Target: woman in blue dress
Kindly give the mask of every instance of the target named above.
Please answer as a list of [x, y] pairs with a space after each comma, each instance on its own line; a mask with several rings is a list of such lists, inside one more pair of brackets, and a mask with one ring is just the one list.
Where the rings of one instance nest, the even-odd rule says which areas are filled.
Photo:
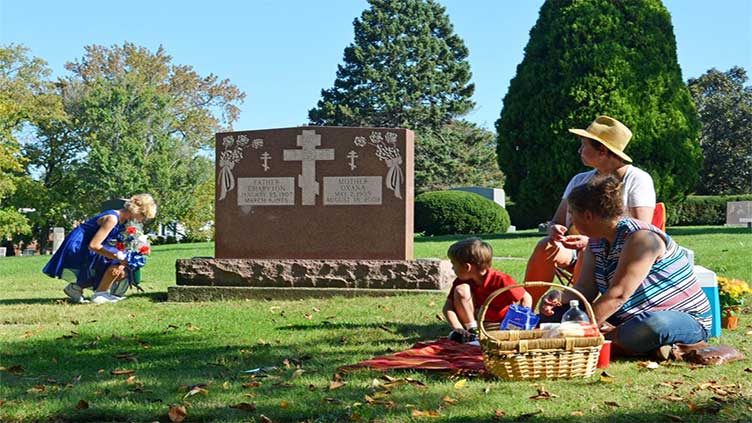
[[115, 302], [122, 298], [108, 294], [108, 290], [114, 282], [126, 277], [125, 267], [127, 263], [122, 256], [118, 256], [118, 250], [111, 243], [123, 229], [123, 224], [129, 220], [140, 221], [155, 218], [157, 207], [152, 196], [148, 194], [138, 194], [127, 200], [123, 208], [118, 210], [109, 210], [102, 212], [83, 223], [70, 232], [43, 270], [49, 277], [65, 279], [71, 282], [64, 290], [73, 302], [87, 302], [83, 297], [83, 288], [91, 288], [95, 291], [91, 301], [97, 304]]

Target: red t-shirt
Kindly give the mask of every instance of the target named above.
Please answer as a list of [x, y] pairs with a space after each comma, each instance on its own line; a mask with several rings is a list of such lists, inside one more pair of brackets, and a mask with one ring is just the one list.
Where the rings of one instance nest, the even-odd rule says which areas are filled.
[[[481, 285], [478, 285], [472, 281], [463, 281], [455, 279], [447, 297], [452, 300], [454, 289], [457, 285], [466, 284], [470, 286], [474, 307], [477, 313], [486, 300], [494, 291], [507, 286], [513, 286], [518, 285], [514, 279], [509, 275], [489, 268]], [[522, 299], [525, 292], [524, 288], [520, 287], [505, 291], [496, 297], [490, 304], [485, 316], [485, 320], [490, 321], [501, 321], [505, 316], [510, 305]]]

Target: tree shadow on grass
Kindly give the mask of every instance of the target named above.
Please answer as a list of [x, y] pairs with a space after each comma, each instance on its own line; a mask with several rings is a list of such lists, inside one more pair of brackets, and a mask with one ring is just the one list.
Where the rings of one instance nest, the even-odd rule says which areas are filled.
[[[188, 403], [190, 421], [243, 421], [264, 414], [274, 421], [299, 421], [318, 416], [331, 416], [322, 421], [338, 421], [349, 419], [342, 405], [363, 401], [364, 388], [351, 388], [330, 392], [327, 385], [314, 386], [295, 372], [298, 366], [308, 374], [322, 376], [327, 380], [342, 366], [404, 348], [405, 344], [435, 333], [437, 325], [427, 327], [387, 322], [383, 326], [393, 328], [370, 346], [363, 339], [365, 331], [378, 332], [378, 325], [346, 325], [335, 333], [315, 331], [316, 326], [278, 327], [281, 332], [293, 330], [310, 331], [314, 336], [287, 344], [283, 340], [240, 342], [222, 347], [206, 346], [205, 336], [184, 327], [170, 326], [163, 332], [147, 332], [125, 337], [107, 333], [66, 336], [51, 340], [36, 339], [32, 342], [16, 342], [13, 347], [0, 352], [0, 361], [6, 369], [21, 365], [20, 370], [2, 372], [4, 408], [0, 412], [0, 420], [13, 420], [12, 415], [5, 415], [14, 404], [23, 404], [27, 410], [38, 406], [45, 414], [24, 417], [36, 421], [165, 421], [169, 404]], [[243, 402], [257, 403], [258, 412], [248, 412], [228, 407]], [[210, 392], [184, 398], [190, 385], [207, 384], [203, 388]], [[369, 369], [343, 376], [368, 381], [373, 374]], [[391, 414], [391, 410], [381, 407], [374, 411], [376, 417]], [[256, 374], [254, 379], [243, 370], [273, 368]], [[77, 409], [76, 404], [83, 399], [90, 404], [89, 409]], [[113, 370], [134, 370], [132, 374], [112, 375]], [[297, 406], [280, 407], [280, 399], [286, 399]], [[242, 387], [248, 382], [259, 382], [259, 387]], [[254, 399], [243, 397], [244, 393], [253, 393]], [[226, 402], [227, 407], [217, 407], [217, 403]], [[137, 376], [129, 383], [128, 376]]]

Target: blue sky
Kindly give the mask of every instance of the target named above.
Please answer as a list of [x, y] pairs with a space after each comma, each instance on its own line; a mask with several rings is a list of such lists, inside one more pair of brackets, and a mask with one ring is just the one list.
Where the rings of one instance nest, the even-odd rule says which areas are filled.
[[[353, 41], [353, 21], [368, 6], [365, 0], [311, 0], [187, 1], [130, 0], [118, 2], [69, 0], [65, 1], [0, 0], [0, 44], [19, 43], [31, 48], [31, 54], [47, 61], [55, 76], [65, 75], [64, 63], [82, 57], [84, 46], [89, 44], [114, 45], [129, 41], [153, 50], [162, 44], [176, 64], [192, 65], [201, 75], [213, 73], [222, 78], [228, 78], [248, 95], [235, 130], [244, 130], [295, 126], [307, 123], [307, 112], [319, 100], [321, 89], [331, 88], [345, 47]], [[501, 110], [503, 97], [522, 57], [530, 30], [537, 19], [542, 0], [442, 0], [458, 35], [463, 38], [470, 51], [469, 59], [473, 73], [476, 108], [465, 117], [491, 130]], [[736, 64], [752, 72], [752, 0], [663, 0], [672, 16], [677, 42], [679, 62], [685, 79], [698, 76], [713, 67], [724, 71]]]

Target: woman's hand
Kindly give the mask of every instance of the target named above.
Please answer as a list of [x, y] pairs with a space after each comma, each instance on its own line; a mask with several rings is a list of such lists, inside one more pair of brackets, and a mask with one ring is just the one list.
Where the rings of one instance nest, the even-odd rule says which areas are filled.
[[554, 308], [562, 305], [561, 299], [562, 295], [560, 291], [556, 290], [551, 290], [542, 297], [541, 302], [539, 309], [540, 313], [546, 316], [550, 316], [554, 314]]
[[616, 327], [607, 322], [603, 322], [600, 326], [599, 328], [600, 332], [604, 335], [609, 333], [616, 329]]
[[568, 236], [564, 236], [561, 242], [562, 245], [567, 248], [577, 250], [582, 250], [586, 248], [589, 241], [589, 237], [582, 235], [570, 235]]
[[114, 278], [114, 280], [119, 280], [125, 278], [126, 274], [125, 273], [125, 267], [124, 263], [119, 265], [111, 267], [112, 271], [112, 275]]

